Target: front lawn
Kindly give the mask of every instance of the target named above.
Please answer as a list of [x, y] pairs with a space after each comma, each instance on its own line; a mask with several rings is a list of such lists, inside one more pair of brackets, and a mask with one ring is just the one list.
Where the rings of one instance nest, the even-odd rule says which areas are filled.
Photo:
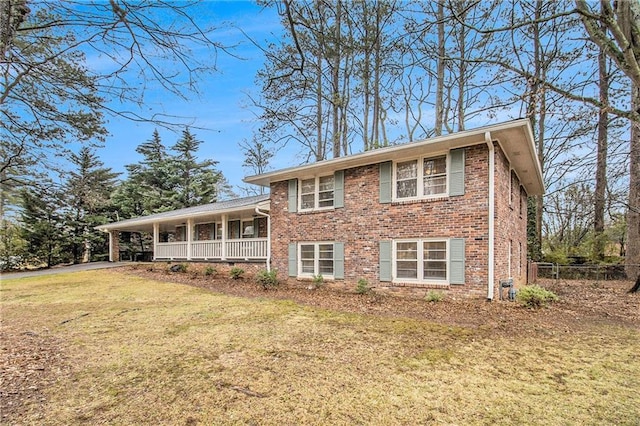
[[[156, 281], [115, 271], [92, 271], [80, 273], [3, 281], [1, 285], [0, 402], [3, 424], [208, 424], [243, 424], [270, 425], [307, 424], [465, 424], [514, 424], [637, 425], [640, 414], [637, 392], [640, 386], [640, 332], [636, 326], [604, 320], [576, 330], [532, 326], [529, 334], [520, 323], [517, 334], [496, 333], [492, 326], [465, 326], [398, 316], [363, 314], [310, 307], [288, 300], [272, 300], [268, 291], [261, 297], [234, 297], [187, 285]], [[501, 323], [501, 304], [493, 304], [487, 324]], [[504, 304], [504, 310], [514, 310], [513, 305]]]

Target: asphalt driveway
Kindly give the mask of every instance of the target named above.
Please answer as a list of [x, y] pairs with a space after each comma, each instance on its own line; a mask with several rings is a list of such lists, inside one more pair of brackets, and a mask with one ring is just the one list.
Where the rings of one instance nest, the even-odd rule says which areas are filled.
[[98, 269], [102, 269], [118, 267], [127, 265], [130, 262], [90, 262], [92, 263], [79, 264], [64, 266], [58, 266], [48, 269], [43, 269], [31, 271], [19, 272], [12, 272], [0, 274], [1, 279], [14, 279], [48, 275], [66, 273], [84, 271]]

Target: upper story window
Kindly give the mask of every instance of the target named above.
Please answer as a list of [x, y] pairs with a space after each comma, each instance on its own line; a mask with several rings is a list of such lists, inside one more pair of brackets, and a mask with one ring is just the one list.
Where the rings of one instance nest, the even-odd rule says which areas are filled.
[[335, 182], [334, 175], [331, 175], [300, 180], [300, 211], [328, 208], [334, 207], [334, 196]]
[[395, 199], [402, 199], [421, 198], [447, 194], [447, 155], [442, 156], [418, 159], [395, 163]]

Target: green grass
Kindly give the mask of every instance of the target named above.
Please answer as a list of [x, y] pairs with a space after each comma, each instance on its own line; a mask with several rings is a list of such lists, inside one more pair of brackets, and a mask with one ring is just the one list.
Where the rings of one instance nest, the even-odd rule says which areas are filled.
[[640, 414], [637, 391], [640, 387], [639, 331], [603, 325], [591, 331], [565, 335], [512, 337], [494, 337], [488, 331], [451, 327], [417, 320], [359, 315], [302, 307], [293, 302], [229, 297], [186, 286], [152, 281], [111, 271], [92, 271], [82, 273], [3, 281], [0, 294], [3, 325], [17, 333], [46, 331], [62, 342], [71, 373], [59, 376], [55, 384], [43, 390], [48, 401], [42, 408], [35, 405], [15, 424], [244, 424], [277, 425], [285, 424], [378, 425], [414, 424], [515, 425], [531, 424], [596, 425], [637, 425]]

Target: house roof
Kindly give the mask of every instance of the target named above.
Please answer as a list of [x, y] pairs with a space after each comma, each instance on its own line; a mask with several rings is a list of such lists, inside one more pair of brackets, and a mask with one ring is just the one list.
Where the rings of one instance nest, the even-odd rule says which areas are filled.
[[269, 194], [260, 195], [230, 200], [164, 212], [120, 221], [99, 226], [95, 228], [104, 231], [114, 230], [125, 231], [149, 231], [153, 229], [153, 223], [160, 222], [167, 222], [180, 223], [190, 218], [192, 219], [215, 215], [255, 210], [259, 206], [263, 209], [268, 210]]
[[452, 149], [485, 143], [487, 136], [498, 143], [509, 160], [512, 167], [529, 195], [540, 195], [544, 193], [544, 187], [541, 167], [537, 157], [535, 143], [528, 118], [510, 121], [414, 142], [386, 147], [348, 156], [331, 159], [247, 177], [243, 182], [264, 186], [268, 186], [272, 183], [300, 177], [306, 175], [314, 175], [378, 163], [386, 161], [446, 151]]

